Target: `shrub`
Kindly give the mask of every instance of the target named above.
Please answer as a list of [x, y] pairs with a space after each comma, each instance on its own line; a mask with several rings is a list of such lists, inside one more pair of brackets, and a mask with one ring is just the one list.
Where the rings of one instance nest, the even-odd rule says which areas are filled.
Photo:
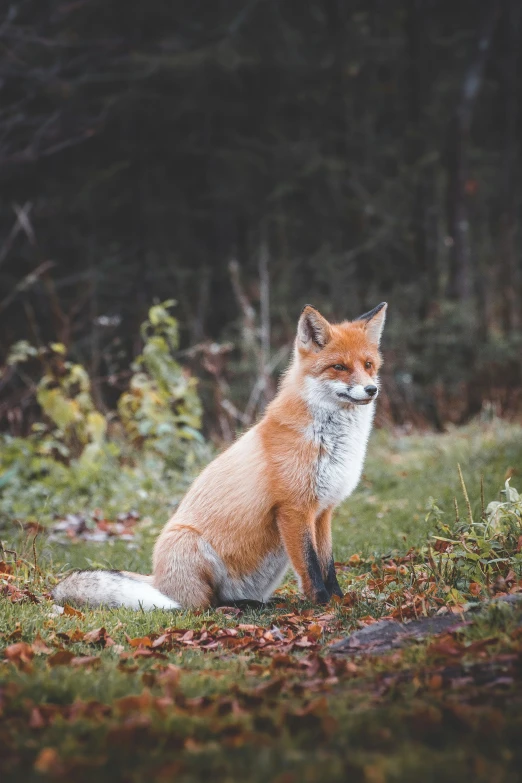
[[148, 320], [142, 325], [143, 351], [134, 364], [128, 390], [122, 394], [117, 406], [118, 414], [103, 415], [94, 405], [89, 377], [84, 367], [67, 359], [65, 346], [54, 343], [38, 349], [24, 341], [14, 344], [7, 362], [18, 369], [28, 362], [39, 362], [41, 374], [36, 393], [43, 419], [33, 425], [31, 434], [27, 439], [1, 435], [0, 470], [0, 514], [6, 518], [36, 516], [40, 519], [84, 506], [101, 505], [116, 512], [139, 508], [140, 501], [153, 493], [164, 506], [174, 484], [183, 483], [185, 473], [190, 473], [208, 453], [199, 429], [201, 409], [195, 381], [171, 355], [178, 347], [178, 322], [169, 312], [174, 302], [168, 301], [150, 308]]

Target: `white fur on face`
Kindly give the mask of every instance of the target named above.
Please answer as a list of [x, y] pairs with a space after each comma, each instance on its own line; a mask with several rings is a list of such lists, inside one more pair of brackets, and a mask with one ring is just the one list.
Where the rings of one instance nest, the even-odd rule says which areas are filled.
[[307, 376], [305, 380], [304, 393], [304, 397], [310, 408], [321, 407], [333, 409], [338, 409], [341, 403], [338, 393], [346, 390], [346, 384], [340, 381], [334, 380], [324, 380], [311, 376]]
[[[377, 396], [377, 394], [372, 397], [365, 391], [365, 387], [361, 384], [357, 384], [347, 388], [348, 392], [353, 399], [362, 401], [366, 400], [375, 399]], [[372, 384], [377, 386], [377, 383]]]
[[[351, 401], [338, 395], [348, 394], [355, 401], [367, 402], [370, 404], [379, 395], [369, 396], [362, 384], [357, 384], [350, 386], [340, 380], [324, 379], [308, 376], [305, 380], [305, 391], [304, 395], [305, 399], [311, 408], [319, 406], [324, 408], [337, 409], [344, 406]], [[378, 387], [378, 380], [371, 382]]]

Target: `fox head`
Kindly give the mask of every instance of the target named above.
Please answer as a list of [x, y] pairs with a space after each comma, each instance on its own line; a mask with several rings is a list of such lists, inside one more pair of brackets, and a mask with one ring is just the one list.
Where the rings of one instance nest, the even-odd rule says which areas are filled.
[[379, 345], [385, 320], [387, 304], [382, 302], [377, 307], [354, 320], [335, 324], [330, 323], [315, 309], [308, 304], [304, 309], [298, 323], [295, 355], [296, 369], [303, 378], [306, 400], [312, 404], [330, 407], [346, 407], [352, 405], [367, 405], [377, 397], [379, 389], [378, 372], [382, 362], [379, 350]]

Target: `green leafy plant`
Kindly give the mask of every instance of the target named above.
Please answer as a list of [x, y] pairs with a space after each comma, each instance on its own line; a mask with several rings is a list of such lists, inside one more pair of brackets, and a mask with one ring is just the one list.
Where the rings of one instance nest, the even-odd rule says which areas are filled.
[[133, 364], [134, 374], [131, 379], [128, 391], [122, 394], [118, 403], [118, 412], [127, 435], [134, 445], [155, 451], [169, 461], [176, 460], [187, 451], [187, 442], [195, 440], [202, 443], [202, 437], [199, 431], [201, 424], [201, 407], [196, 388], [197, 382], [171, 355], [179, 348], [178, 322], [168, 311], [175, 303], [172, 299], [151, 307], [148, 319], [142, 324], [141, 333], [144, 344], [143, 351]]
[[36, 397], [46, 420], [33, 425], [34, 440], [39, 454], [49, 456], [58, 456], [65, 460], [81, 456], [86, 460], [93, 459], [104, 443], [107, 430], [107, 422], [104, 416], [95, 408], [91, 393], [91, 382], [84, 367], [67, 359], [65, 346], [60, 343], [53, 343], [38, 349], [24, 341], [15, 344], [8, 355], [7, 364], [13, 366], [22, 364], [34, 359], [41, 363], [43, 373], [36, 390]]
[[457, 518], [452, 525], [439, 519], [438, 524], [438, 534], [433, 536], [436, 549], [434, 557], [438, 564], [438, 572], [444, 572], [451, 581], [461, 590], [469, 591], [471, 584], [480, 585], [488, 589], [496, 579], [497, 587], [504, 588], [507, 583], [513, 582], [522, 573], [522, 499], [516, 489], [511, 487], [508, 479], [502, 492], [504, 497], [503, 501], [493, 501], [483, 510], [479, 521], [474, 521], [465, 485], [462, 481], [468, 512], [466, 518], [462, 519]]
[[101, 505], [117, 513], [137, 508], [152, 495], [161, 508], [168, 504], [174, 486], [184, 482], [184, 474], [190, 476], [195, 465], [209, 456], [200, 430], [201, 407], [194, 378], [172, 356], [178, 345], [178, 323], [169, 311], [175, 302], [170, 300], [150, 308], [148, 318], [142, 326], [143, 351], [134, 364], [128, 391], [123, 393], [118, 403], [118, 417], [113, 412], [105, 415], [96, 409], [91, 392], [91, 382], [84, 366], [68, 360], [64, 346], [56, 342], [38, 349], [23, 340], [12, 346], [7, 363], [22, 374], [30, 363], [37, 361], [40, 367], [40, 378], [36, 384], [36, 397], [43, 415], [27, 439], [1, 435], [0, 464], [0, 512], [8, 519], [33, 516], [40, 520], [54, 514]]

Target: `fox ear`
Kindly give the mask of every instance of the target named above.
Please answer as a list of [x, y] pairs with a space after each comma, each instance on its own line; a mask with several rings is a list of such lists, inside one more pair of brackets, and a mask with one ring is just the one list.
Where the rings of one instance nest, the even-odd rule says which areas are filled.
[[382, 302], [372, 310], [360, 316], [354, 320], [364, 322], [366, 331], [371, 342], [379, 345], [381, 338], [386, 316], [387, 306], [387, 302]]
[[297, 337], [302, 346], [306, 348], [321, 349], [331, 340], [331, 330], [328, 322], [316, 309], [309, 305], [306, 305], [301, 314], [298, 324]]

